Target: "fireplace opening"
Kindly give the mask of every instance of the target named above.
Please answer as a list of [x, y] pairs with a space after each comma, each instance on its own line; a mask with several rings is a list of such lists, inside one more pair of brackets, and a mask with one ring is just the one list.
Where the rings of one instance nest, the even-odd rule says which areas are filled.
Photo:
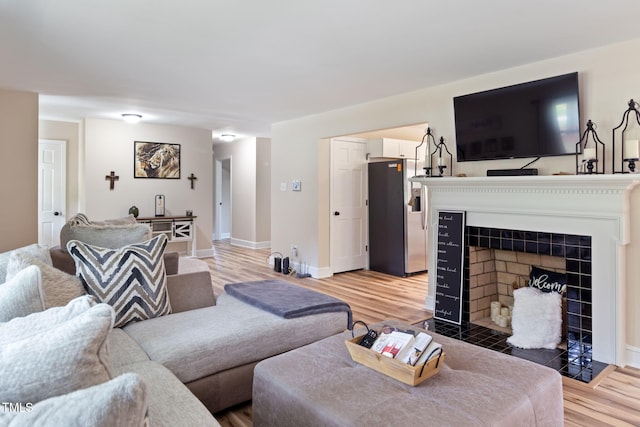
[[[469, 246], [469, 275], [470, 297], [469, 307], [470, 322], [510, 334], [512, 333], [511, 323], [512, 311], [514, 303], [513, 290], [529, 285], [531, 269], [536, 267], [557, 273], [566, 274], [566, 259], [562, 257], [479, 247], [475, 246]], [[566, 348], [567, 325], [566, 316], [567, 301], [565, 292], [563, 296], [562, 335], [563, 342], [560, 347]]]
[[591, 247], [591, 237], [553, 233], [502, 229], [467, 226], [465, 230], [465, 260], [462, 316], [464, 321], [511, 333], [510, 326], [500, 326], [491, 320], [491, 302], [499, 301], [502, 308], [513, 307], [513, 288], [528, 286], [531, 266], [541, 267], [555, 272], [566, 273], [567, 279], [567, 288], [563, 300], [563, 348], [574, 348], [582, 353], [592, 351]]

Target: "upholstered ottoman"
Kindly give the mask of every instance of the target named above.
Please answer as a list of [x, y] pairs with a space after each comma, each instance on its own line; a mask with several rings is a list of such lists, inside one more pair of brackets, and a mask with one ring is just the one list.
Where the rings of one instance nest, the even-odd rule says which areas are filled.
[[[562, 381], [558, 372], [544, 366], [435, 334], [433, 339], [442, 344], [446, 354], [444, 365], [438, 374], [415, 387], [409, 386], [352, 361], [343, 341], [352, 337], [347, 331], [261, 362], [255, 367], [253, 393], [253, 419], [255, 427], [276, 426], [418, 426], [422, 425], [447, 426], [563, 426], [563, 408]], [[401, 325], [397, 321], [384, 323]]]

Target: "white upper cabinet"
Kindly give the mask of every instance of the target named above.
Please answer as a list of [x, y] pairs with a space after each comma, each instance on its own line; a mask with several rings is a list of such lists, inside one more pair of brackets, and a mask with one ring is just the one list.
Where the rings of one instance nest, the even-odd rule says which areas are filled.
[[[368, 153], [370, 158], [401, 158], [414, 159], [416, 156], [416, 148], [420, 143], [420, 142], [388, 138], [378, 138], [367, 140]], [[418, 160], [423, 159], [425, 155], [425, 145], [424, 145], [418, 149]]]

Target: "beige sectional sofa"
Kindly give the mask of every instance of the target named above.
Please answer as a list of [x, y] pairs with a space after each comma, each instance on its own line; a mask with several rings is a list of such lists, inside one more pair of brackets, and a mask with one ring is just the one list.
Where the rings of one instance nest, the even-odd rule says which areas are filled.
[[[111, 381], [137, 380], [137, 392], [144, 394], [145, 409], [151, 426], [219, 426], [212, 413], [252, 399], [253, 367], [262, 360], [341, 332], [348, 328], [348, 315], [344, 312], [322, 313], [291, 319], [285, 319], [224, 294], [216, 300], [213, 293], [209, 272], [197, 267], [203, 261], [194, 260], [182, 265], [189, 272], [167, 275], [167, 291], [172, 309], [171, 314], [128, 323], [122, 327], [110, 328], [104, 346], [108, 350], [107, 367]], [[34, 268], [39, 272], [24, 279], [21, 272], [7, 281], [4, 276], [11, 253], [0, 254], [0, 332], [16, 322], [26, 322], [84, 299], [91, 300], [90, 296], [79, 296], [63, 307], [49, 307], [44, 303], [56, 290], [55, 285], [45, 283], [52, 273], [46, 263], [63, 265], [65, 256], [59, 249], [49, 250], [50, 260], [36, 263], [41, 267], [26, 267], [33, 273]], [[65, 395], [38, 402], [13, 402], [22, 405], [30, 404], [28, 413], [0, 412], [0, 425], [30, 425], [31, 421], [59, 399], [65, 399]], [[68, 403], [56, 411], [56, 422], [47, 424], [47, 418], [39, 419], [41, 425], [78, 425], [78, 408]], [[29, 299], [27, 312], [13, 311], [9, 319], [3, 317], [3, 303], [15, 306], [16, 299]], [[13, 378], [12, 389], [20, 394], [21, 383], [19, 378]], [[132, 390], [127, 395], [134, 403], [141, 400]], [[37, 290], [36, 294], [23, 292], [27, 285]], [[3, 353], [7, 348], [0, 346], [0, 365], [5, 359]], [[25, 356], [23, 368], [29, 370], [29, 357]], [[89, 392], [94, 388], [83, 388], [75, 393]], [[26, 339], [27, 347], [39, 344]], [[71, 401], [82, 398], [69, 393]], [[128, 420], [127, 424], [137, 425], [137, 421]], [[0, 401], [4, 401], [2, 391], [0, 386]], [[70, 418], [63, 423], [65, 412]], [[67, 274], [70, 281], [78, 279]], [[19, 295], [9, 297], [16, 290]], [[92, 384], [99, 388], [106, 384]], [[49, 387], [44, 381], [41, 387]]]

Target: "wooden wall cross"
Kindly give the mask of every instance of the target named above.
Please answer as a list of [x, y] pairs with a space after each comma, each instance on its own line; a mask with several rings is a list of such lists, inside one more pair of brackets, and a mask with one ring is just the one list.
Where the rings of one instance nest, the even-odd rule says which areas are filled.
[[192, 172], [191, 175], [187, 178], [192, 182], [190, 183], [191, 189], [194, 189], [194, 181], [198, 179], [197, 178]]
[[115, 181], [119, 180], [119, 176], [116, 176], [114, 171], [111, 171], [110, 174], [105, 176], [105, 180], [110, 180], [110, 190], [114, 190], [114, 187]]

